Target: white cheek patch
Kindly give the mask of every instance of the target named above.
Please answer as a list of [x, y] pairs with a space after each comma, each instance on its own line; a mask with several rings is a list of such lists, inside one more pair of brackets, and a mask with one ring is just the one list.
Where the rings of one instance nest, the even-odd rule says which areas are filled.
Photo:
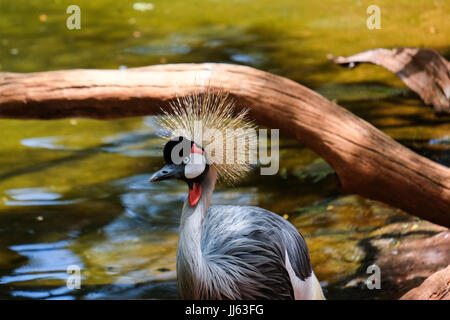
[[184, 173], [186, 178], [191, 179], [195, 178], [202, 174], [205, 169], [206, 165], [206, 160], [204, 156], [204, 155], [197, 153], [191, 153], [189, 157], [190, 157], [190, 159], [189, 163], [185, 165]]

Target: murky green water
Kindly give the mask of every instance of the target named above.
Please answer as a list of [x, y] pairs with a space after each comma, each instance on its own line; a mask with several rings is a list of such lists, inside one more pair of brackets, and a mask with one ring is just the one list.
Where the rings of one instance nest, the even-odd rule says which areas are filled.
[[[347, 55], [375, 47], [422, 46], [436, 49], [448, 58], [450, 53], [450, 1], [396, 1], [378, 1], [382, 11], [382, 29], [370, 31], [366, 27], [366, 9], [371, 1], [270, 1], [266, 0], [226, 1], [152, 1], [153, 6], [135, 5], [133, 1], [76, 1], [81, 8], [82, 30], [68, 30], [65, 25], [67, 1], [0, 1], [0, 71], [28, 72], [75, 68], [121, 68], [163, 63], [192, 62], [223, 62], [245, 64], [291, 78], [313, 88], [359, 115], [415, 151], [445, 165], [450, 166], [450, 118], [436, 118], [431, 109], [425, 106], [390, 73], [373, 66], [362, 66], [349, 72], [327, 62], [326, 54]], [[181, 182], [146, 183], [150, 174], [162, 165], [160, 143], [150, 117], [106, 121], [71, 119], [52, 121], [30, 121], [0, 120], [0, 298], [70, 299], [133, 298], [176, 298], [175, 257], [179, 214], [187, 189]], [[259, 176], [257, 171], [236, 187], [218, 186], [213, 203], [246, 204], [257, 205], [287, 216], [305, 236], [309, 245], [315, 273], [329, 291], [328, 298], [339, 298], [339, 291], [331, 290], [335, 284], [358, 271], [370, 257], [360, 242], [372, 231], [391, 222], [412, 219], [398, 209], [356, 196], [340, 194], [331, 168], [321, 159], [294, 140], [282, 137], [280, 172], [275, 176]], [[68, 265], [77, 265], [81, 268], [82, 290], [71, 290], [66, 287]]]

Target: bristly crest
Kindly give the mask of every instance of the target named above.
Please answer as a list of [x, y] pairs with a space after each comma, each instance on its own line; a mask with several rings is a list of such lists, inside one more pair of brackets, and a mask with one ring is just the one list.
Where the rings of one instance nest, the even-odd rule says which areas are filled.
[[251, 121], [247, 120], [248, 109], [243, 109], [239, 112], [235, 113], [235, 101], [230, 98], [228, 93], [221, 91], [214, 93], [212, 87], [207, 87], [203, 93], [187, 93], [170, 103], [168, 110], [162, 110], [163, 114], [157, 117], [157, 122], [163, 129], [161, 136], [167, 139], [182, 136], [194, 142], [205, 149], [208, 163], [216, 169], [219, 180], [232, 184], [236, 182], [247, 174], [251, 169], [251, 165], [256, 163], [257, 142], [256, 125]]

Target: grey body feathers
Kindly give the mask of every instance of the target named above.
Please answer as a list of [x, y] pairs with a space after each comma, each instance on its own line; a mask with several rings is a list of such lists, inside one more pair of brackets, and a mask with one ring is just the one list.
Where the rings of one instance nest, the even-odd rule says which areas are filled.
[[181, 271], [178, 277], [181, 298], [186, 299], [294, 299], [294, 292], [288, 272], [285, 265], [287, 252], [291, 264], [296, 276], [302, 280], [311, 276], [312, 272], [308, 250], [305, 241], [293, 225], [281, 217], [269, 211], [257, 207], [247, 206], [218, 205], [209, 207], [201, 228], [200, 248], [202, 257], [201, 261], [192, 266], [192, 261], [179, 261], [177, 267]]

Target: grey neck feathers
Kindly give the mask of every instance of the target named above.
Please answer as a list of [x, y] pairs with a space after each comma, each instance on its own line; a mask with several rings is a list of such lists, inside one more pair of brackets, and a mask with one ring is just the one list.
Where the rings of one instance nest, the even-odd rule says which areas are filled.
[[195, 292], [199, 292], [195, 285], [202, 282], [194, 280], [202, 275], [201, 269], [205, 267], [201, 249], [201, 235], [202, 225], [207, 213], [208, 208], [211, 200], [217, 177], [216, 169], [210, 167], [207, 174], [201, 184], [202, 194], [197, 205], [192, 208], [186, 199], [182, 212], [180, 226], [180, 230], [177, 253], [177, 276], [181, 298], [191, 297], [192, 298]]

